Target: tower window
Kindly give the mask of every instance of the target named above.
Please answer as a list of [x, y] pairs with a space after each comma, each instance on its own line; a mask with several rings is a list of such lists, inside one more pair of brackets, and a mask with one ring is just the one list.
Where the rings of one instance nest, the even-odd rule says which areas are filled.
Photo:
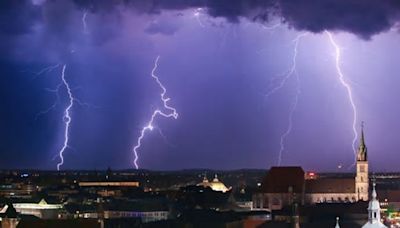
[[377, 213], [375, 211], [374, 213], [374, 217], [376, 220], [377, 216]]
[[360, 167], [360, 172], [365, 172], [365, 167], [366, 166], [362, 165]]

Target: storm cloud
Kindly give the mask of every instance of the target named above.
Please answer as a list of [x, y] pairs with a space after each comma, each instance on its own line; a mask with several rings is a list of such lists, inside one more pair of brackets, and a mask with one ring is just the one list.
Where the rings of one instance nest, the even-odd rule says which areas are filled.
[[[68, 3], [49, 1], [17, 0], [13, 1], [7, 0], [0, 3], [0, 33], [5, 34], [17, 35], [30, 32], [36, 23], [45, 20], [51, 25], [50, 30], [60, 30], [60, 25], [72, 10], [80, 10], [102, 15], [109, 13], [119, 14], [122, 9], [128, 9], [140, 14], [158, 14], [164, 11], [176, 10], [176, 11], [194, 8], [202, 8], [209, 16], [224, 18], [233, 23], [239, 23], [243, 18], [265, 24], [277, 18], [289, 27], [297, 30], [318, 33], [326, 30], [343, 31], [352, 33], [364, 39], [369, 39], [374, 35], [389, 30], [399, 21], [400, 9], [400, 2], [393, 0], [382, 1], [378, 0], [260, 0], [190, 0], [186, 1], [178, 0], [74, 0], [75, 9], [67, 7]], [[174, 29], [151, 25], [147, 30], [153, 33], [173, 34]], [[59, 5], [63, 6], [63, 10], [56, 14], [50, 15], [46, 14], [48, 5]]]
[[213, 17], [220, 17], [225, 18], [229, 21], [235, 23], [239, 22], [241, 18], [262, 23], [268, 23], [272, 20], [277, 17], [288, 26], [297, 30], [306, 31], [317, 33], [327, 30], [344, 31], [355, 34], [361, 38], [368, 39], [372, 36], [381, 32], [387, 31], [399, 21], [400, 9], [400, 2], [393, 0], [382, 1], [378, 0], [269, 0], [190, 0], [186, 1], [178, 0], [156, 0], [150, 1], [144, 0], [106, 1], [74, 0], [78, 7], [85, 8], [91, 8], [94, 12], [99, 11], [111, 11], [121, 6], [132, 8], [137, 12], [150, 14], [162, 12], [164, 10], [182, 10], [192, 8], [205, 8], [207, 13]]

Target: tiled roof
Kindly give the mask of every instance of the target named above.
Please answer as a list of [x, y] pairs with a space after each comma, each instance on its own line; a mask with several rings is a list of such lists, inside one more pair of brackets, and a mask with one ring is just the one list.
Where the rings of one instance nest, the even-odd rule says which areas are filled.
[[306, 181], [306, 193], [355, 193], [355, 179], [353, 178], [321, 178], [323, 179], [307, 180]]
[[305, 173], [301, 167], [272, 167], [269, 171], [264, 180], [262, 184], [262, 192], [269, 193], [285, 193], [289, 192], [290, 187], [294, 193], [302, 193], [305, 179], [304, 177]]

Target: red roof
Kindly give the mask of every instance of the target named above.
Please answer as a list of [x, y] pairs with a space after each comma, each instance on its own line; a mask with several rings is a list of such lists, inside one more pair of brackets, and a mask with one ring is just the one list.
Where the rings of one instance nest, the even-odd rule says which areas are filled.
[[384, 202], [385, 200], [385, 199], [389, 202], [393, 203], [394, 202], [400, 202], [400, 190], [377, 190], [377, 195], [381, 202]]
[[307, 180], [306, 183], [306, 193], [355, 193], [355, 179], [353, 178], [320, 178], [322, 179], [311, 180]]
[[262, 185], [262, 192], [267, 193], [288, 193], [290, 188], [294, 193], [303, 193], [303, 191], [305, 180], [305, 173], [301, 167], [272, 167], [264, 179]]

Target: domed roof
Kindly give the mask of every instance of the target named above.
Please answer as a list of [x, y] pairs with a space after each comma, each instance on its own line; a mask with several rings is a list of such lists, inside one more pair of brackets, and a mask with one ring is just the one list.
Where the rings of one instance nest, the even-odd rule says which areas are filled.
[[380, 209], [380, 205], [378, 200], [371, 200], [369, 203], [368, 211], [369, 210], [375, 210]]
[[205, 176], [202, 182], [196, 185], [198, 186], [209, 187], [214, 191], [219, 191], [224, 193], [230, 190], [225, 185], [225, 184], [220, 181], [219, 180], [216, 174], [214, 178], [210, 183], [208, 180]]

